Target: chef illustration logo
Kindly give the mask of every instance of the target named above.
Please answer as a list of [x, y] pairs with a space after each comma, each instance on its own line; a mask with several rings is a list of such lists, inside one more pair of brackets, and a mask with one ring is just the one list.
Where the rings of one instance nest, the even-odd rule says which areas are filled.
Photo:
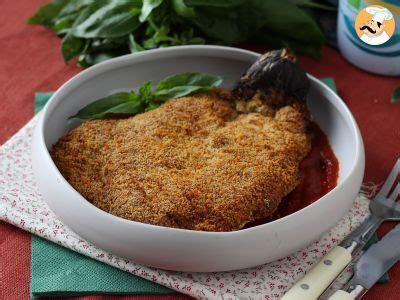
[[382, 6], [372, 5], [367, 7], [360, 11], [356, 18], [355, 24], [355, 28], [360, 39], [367, 44], [372, 45], [379, 45], [383, 44], [389, 40], [394, 33], [395, 25], [395, 21], [393, 16], [391, 12], [386, 8]]

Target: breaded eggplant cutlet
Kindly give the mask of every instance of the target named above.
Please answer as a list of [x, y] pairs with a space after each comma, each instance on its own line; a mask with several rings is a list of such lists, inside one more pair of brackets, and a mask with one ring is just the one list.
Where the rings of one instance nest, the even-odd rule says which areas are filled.
[[[170, 227], [208, 231], [228, 231], [239, 230], [249, 222], [272, 215], [283, 198], [299, 184], [299, 164], [310, 150], [310, 138], [307, 132], [308, 113], [303, 102], [282, 94], [265, 96], [259, 91], [252, 93], [248, 99], [232, 96], [230, 92], [215, 90], [208, 93], [203, 93], [172, 100], [151, 111], [125, 119], [110, 119], [92, 120], [85, 122], [62, 137], [52, 148], [51, 155], [58, 168], [69, 183], [91, 203], [104, 211], [123, 218], [140, 222]], [[278, 106], [273, 97], [280, 98]]]

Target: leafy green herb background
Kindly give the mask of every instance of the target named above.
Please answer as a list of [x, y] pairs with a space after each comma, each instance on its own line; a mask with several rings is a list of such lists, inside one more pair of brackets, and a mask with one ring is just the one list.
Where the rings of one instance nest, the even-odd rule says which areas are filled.
[[77, 56], [79, 65], [86, 67], [116, 56], [155, 48], [179, 45], [206, 44], [234, 45], [245, 42], [260, 44], [275, 48], [284, 46], [292, 48], [295, 52], [319, 57], [321, 48], [324, 43], [324, 34], [314, 17], [320, 13], [336, 10], [328, 1], [296, 0], [138, 0], [54, 0], [39, 9], [28, 21], [29, 24], [39, 24], [49, 27], [63, 39], [61, 52], [66, 62]]

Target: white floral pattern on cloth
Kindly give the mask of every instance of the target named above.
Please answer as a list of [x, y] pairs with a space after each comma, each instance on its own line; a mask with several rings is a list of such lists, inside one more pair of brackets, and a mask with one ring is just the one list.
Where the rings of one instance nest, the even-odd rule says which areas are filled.
[[368, 200], [362, 196], [357, 198], [351, 211], [329, 232], [306, 248], [280, 260], [253, 268], [230, 272], [206, 273], [188, 273], [159, 270], [141, 265], [113, 255], [104, 251], [85, 241], [60, 222], [42, 199], [37, 187], [31, 165], [30, 158], [32, 133], [37, 121], [37, 115], [15, 135], [0, 148], [0, 219], [70, 249], [123, 270], [191, 296], [199, 298], [252, 299], [277, 299], [317, 261], [348, 234], [352, 230], [368, 215]]

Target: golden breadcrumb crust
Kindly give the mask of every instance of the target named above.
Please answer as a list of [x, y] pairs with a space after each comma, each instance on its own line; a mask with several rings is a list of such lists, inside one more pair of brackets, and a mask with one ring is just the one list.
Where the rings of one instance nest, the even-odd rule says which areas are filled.
[[156, 225], [206, 231], [229, 231], [241, 229], [248, 222], [271, 215], [285, 196], [295, 188], [299, 181], [299, 164], [310, 150], [310, 141], [303, 111], [294, 105], [288, 106], [263, 114], [256, 112], [237, 114], [228, 101], [224, 100], [215, 93], [207, 93], [171, 100], [157, 109], [126, 119], [108, 119], [87, 121], [64, 136], [54, 145], [51, 154], [57, 166], [68, 182], [89, 201], [99, 208], [122, 218]]

